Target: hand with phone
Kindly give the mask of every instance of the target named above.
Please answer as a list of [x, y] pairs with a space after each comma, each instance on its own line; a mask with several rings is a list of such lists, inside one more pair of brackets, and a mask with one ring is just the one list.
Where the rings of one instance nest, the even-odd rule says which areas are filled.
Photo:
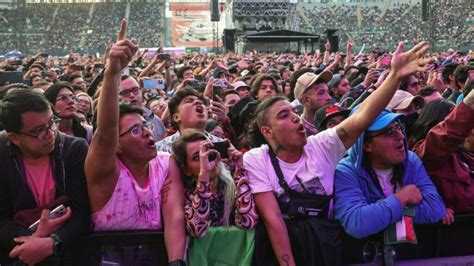
[[212, 172], [221, 160], [221, 156], [219, 152], [214, 149], [214, 144], [209, 140], [205, 140], [200, 142], [199, 158], [200, 162], [200, 170], [198, 180], [202, 182], [209, 182], [210, 173]]
[[39, 237], [46, 237], [58, 230], [66, 221], [70, 219], [72, 212], [71, 208], [67, 206], [67, 208], [62, 205], [60, 205], [51, 212], [46, 209], [42, 211], [40, 218], [37, 222], [33, 223], [29, 228], [30, 231], [34, 231], [33, 235]]
[[209, 109], [209, 113], [212, 118], [221, 123], [223, 123], [227, 120], [226, 109], [223, 100], [217, 95], [213, 95], [213, 97], [211, 101], [210, 102]]

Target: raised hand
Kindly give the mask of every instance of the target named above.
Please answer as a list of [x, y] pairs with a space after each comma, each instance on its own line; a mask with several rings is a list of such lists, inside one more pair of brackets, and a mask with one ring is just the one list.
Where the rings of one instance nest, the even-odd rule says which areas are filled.
[[331, 49], [331, 45], [328, 39], [325, 44], [325, 49], [326, 51], [330, 51]]
[[[212, 171], [220, 161], [221, 160], [219, 152], [213, 149], [212, 150], [213, 144], [208, 140], [204, 140], [206, 141], [201, 141], [200, 146], [199, 156], [200, 164], [200, 171], [198, 179], [203, 182], [208, 182], [209, 180], [209, 176]], [[215, 160], [210, 161], [208, 157], [212, 154], [215, 154], [216, 156]]]
[[405, 42], [400, 42], [392, 58], [391, 65], [391, 69], [396, 77], [399, 79], [406, 77], [413, 73], [420, 71], [426, 71], [429, 64], [433, 62], [433, 58], [426, 58], [424, 57], [429, 48], [428, 42], [420, 42], [407, 52], [403, 52], [405, 46]]
[[124, 18], [121, 23], [121, 27], [118, 36], [117, 42], [111, 47], [107, 64], [107, 70], [115, 73], [119, 72], [127, 66], [138, 49], [138, 46], [134, 44], [129, 40], [125, 38], [126, 28], [127, 23]]

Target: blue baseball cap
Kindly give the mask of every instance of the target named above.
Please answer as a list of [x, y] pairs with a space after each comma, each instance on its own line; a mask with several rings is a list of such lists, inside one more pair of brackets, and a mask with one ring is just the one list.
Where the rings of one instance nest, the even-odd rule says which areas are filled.
[[[399, 113], [393, 113], [387, 109], [384, 109], [378, 116], [375, 120], [367, 129], [367, 131], [378, 131], [383, 129], [387, 127], [393, 122], [403, 116], [403, 114]], [[355, 112], [357, 112], [360, 107], [360, 104], [354, 108], [351, 113], [352, 116]]]

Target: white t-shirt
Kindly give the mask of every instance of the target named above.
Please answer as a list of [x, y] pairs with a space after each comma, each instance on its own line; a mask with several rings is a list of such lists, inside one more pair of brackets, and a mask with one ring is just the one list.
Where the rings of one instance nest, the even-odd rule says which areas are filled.
[[[305, 191], [304, 188], [311, 193], [333, 195], [334, 173], [339, 160], [346, 154], [346, 149], [336, 132], [336, 128], [331, 128], [313, 136], [308, 137], [307, 143], [304, 147], [304, 151], [299, 161], [295, 163], [287, 163], [279, 159], [280, 167], [284, 176], [285, 180], [291, 188], [300, 191]], [[253, 149], [244, 154], [244, 163], [253, 193], [257, 193], [273, 191], [278, 195], [282, 194], [283, 190], [279, 184], [278, 178], [273, 168], [268, 150], [268, 145], [263, 145], [259, 148]]]
[[374, 171], [376, 174], [379, 181], [379, 183], [382, 189], [385, 196], [389, 196], [393, 194], [394, 190], [394, 186], [395, 185], [391, 184], [391, 180], [393, 172], [393, 168], [392, 168], [384, 170], [374, 169]]

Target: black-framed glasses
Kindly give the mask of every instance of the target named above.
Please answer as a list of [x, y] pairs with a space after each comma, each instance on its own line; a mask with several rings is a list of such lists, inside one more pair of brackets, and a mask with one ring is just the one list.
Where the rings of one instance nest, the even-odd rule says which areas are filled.
[[154, 127], [154, 125], [150, 122], [145, 122], [141, 124], [136, 124], [123, 133], [119, 134], [119, 137], [121, 137], [129, 133], [134, 137], [138, 137], [142, 135], [144, 128], [148, 129], [152, 131], [153, 131]]
[[55, 99], [58, 101], [58, 100], [66, 103], [70, 101], [77, 102], [77, 96], [75, 95], [61, 95], [63, 96], [59, 96]]
[[373, 135], [369, 135], [368, 138], [374, 138], [380, 136], [390, 137], [393, 138], [395, 137], [397, 132], [399, 132], [404, 135], [405, 129], [403, 125], [401, 123], [397, 122], [394, 126], [390, 127], [383, 131], [379, 133]]
[[139, 87], [134, 87], [130, 89], [123, 90], [120, 92], [119, 93], [120, 96], [125, 97], [130, 97], [131, 93], [134, 93], [132, 94], [137, 95], [139, 93], [140, 89]]
[[52, 116], [52, 117], [47, 126], [43, 128], [38, 129], [33, 132], [28, 133], [22, 132], [18, 132], [18, 134], [26, 135], [27, 136], [38, 139], [38, 140], [42, 141], [46, 139], [48, 135], [49, 131], [56, 131], [57, 129], [58, 124], [61, 119], [56, 116]]

